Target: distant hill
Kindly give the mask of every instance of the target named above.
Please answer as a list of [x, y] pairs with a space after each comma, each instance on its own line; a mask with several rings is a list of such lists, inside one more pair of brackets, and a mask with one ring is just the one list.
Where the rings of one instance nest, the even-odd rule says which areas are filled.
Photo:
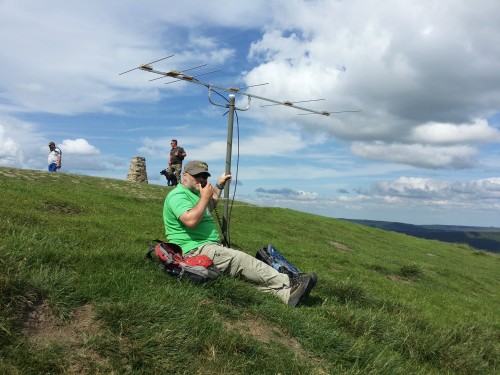
[[467, 226], [445, 225], [416, 225], [396, 222], [392, 222], [368, 220], [347, 219], [341, 218], [342, 220], [384, 230], [402, 233], [416, 237], [454, 243], [463, 243], [477, 249], [496, 253], [500, 253], [500, 228], [496, 227], [483, 227]]

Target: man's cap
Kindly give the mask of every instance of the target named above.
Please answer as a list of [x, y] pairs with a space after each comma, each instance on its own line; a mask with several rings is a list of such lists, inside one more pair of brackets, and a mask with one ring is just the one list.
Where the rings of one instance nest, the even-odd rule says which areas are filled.
[[207, 173], [209, 177], [210, 176], [211, 176], [209, 172], [208, 171], [208, 167], [207, 163], [200, 161], [198, 161], [194, 160], [196, 161], [191, 161], [186, 164], [183, 171], [191, 175], [196, 175], [202, 173]]
[[55, 143], [51, 141], [51, 142], [48, 143], [49, 147], [51, 145], [55, 145]]

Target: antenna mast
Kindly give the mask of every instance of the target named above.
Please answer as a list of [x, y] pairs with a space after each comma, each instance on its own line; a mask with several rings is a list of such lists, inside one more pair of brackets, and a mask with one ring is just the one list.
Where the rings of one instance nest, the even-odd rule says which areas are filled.
[[[228, 116], [228, 124], [227, 141], [226, 156], [225, 173], [230, 175], [231, 166], [232, 150], [233, 128], [234, 117], [235, 107], [235, 97], [234, 93], [229, 95]], [[229, 182], [226, 179], [224, 189], [224, 206], [222, 223], [222, 227], [221, 229], [225, 246], [229, 246], [228, 233], [229, 203]]]

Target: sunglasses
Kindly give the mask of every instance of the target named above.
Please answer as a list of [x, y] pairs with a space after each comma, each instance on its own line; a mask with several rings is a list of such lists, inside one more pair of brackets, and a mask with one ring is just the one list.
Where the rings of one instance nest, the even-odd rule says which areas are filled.
[[192, 176], [197, 179], [199, 178], [208, 179], [209, 176], [208, 173], [200, 173]]

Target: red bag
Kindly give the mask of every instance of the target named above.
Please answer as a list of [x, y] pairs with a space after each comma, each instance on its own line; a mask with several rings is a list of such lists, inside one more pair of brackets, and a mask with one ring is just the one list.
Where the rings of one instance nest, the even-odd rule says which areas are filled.
[[203, 255], [183, 257], [182, 250], [178, 245], [155, 240], [156, 245], [152, 245], [147, 253], [147, 258], [152, 260], [152, 253], [155, 253], [160, 266], [165, 272], [177, 277], [180, 279], [186, 277], [190, 280], [196, 283], [203, 283], [203, 282], [215, 279], [220, 275], [219, 271], [208, 256]]

